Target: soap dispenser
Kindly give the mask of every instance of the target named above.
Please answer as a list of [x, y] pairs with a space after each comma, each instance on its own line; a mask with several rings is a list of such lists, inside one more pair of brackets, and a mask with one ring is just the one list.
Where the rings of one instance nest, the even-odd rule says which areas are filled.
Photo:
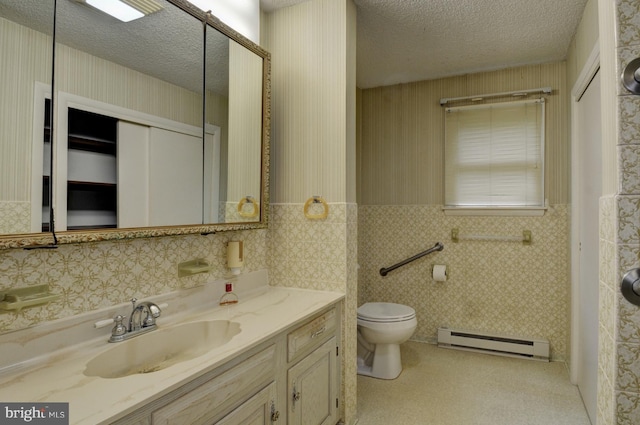
[[227, 245], [227, 266], [230, 270], [232, 275], [239, 275], [244, 264], [244, 252], [243, 241], [229, 241]]

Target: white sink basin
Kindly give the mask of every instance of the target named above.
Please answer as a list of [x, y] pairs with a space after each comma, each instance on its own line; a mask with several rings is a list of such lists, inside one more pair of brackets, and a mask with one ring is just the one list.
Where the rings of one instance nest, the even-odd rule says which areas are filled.
[[149, 373], [164, 369], [175, 364], [200, 356], [213, 349], [224, 345], [240, 332], [240, 325], [236, 322], [221, 320], [191, 322], [167, 328], [158, 329], [122, 342], [114, 343], [114, 347], [95, 357], [87, 363], [84, 373], [87, 376], [96, 376], [104, 378], [117, 378], [134, 374]]

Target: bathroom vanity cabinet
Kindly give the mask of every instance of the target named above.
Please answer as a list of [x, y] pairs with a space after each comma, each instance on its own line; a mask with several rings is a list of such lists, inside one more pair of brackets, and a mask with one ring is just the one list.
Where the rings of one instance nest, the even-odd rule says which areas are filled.
[[199, 424], [242, 425], [247, 424], [334, 425], [338, 420], [340, 369], [340, 302], [306, 320], [301, 324], [295, 324], [224, 365], [205, 373], [114, 423], [140, 425]]
[[[240, 331], [229, 338], [216, 334], [211, 341], [221, 338], [209, 352], [192, 358], [184, 341], [175, 343], [184, 347], [171, 362], [150, 372], [134, 367], [123, 375], [96, 374], [95, 363], [108, 369], [120, 367], [121, 357], [114, 354], [117, 347], [107, 342], [111, 331], [108, 327], [96, 329], [94, 323], [119, 314], [130, 306], [123, 304], [87, 314], [0, 335], [0, 399], [6, 402], [29, 400], [36, 402], [68, 402], [71, 425], [232, 424], [333, 425], [340, 419], [343, 406], [340, 394], [342, 345], [341, 324], [344, 293], [266, 286], [266, 271], [256, 271], [239, 276], [239, 303], [226, 307], [211, 307], [211, 300], [217, 300], [224, 291], [225, 279], [148, 299], [157, 304], [167, 303], [157, 331], [163, 341], [172, 342], [175, 329], [192, 329], [190, 323], [223, 322]], [[167, 344], [154, 345], [155, 338], [132, 345], [133, 354], [141, 351], [137, 348], [164, 350]], [[206, 327], [214, 332], [226, 332], [216, 327]]]
[[[219, 375], [212, 378], [193, 389], [188, 385], [177, 391], [178, 398], [173, 401], [168, 402], [165, 406], [153, 411], [151, 415], [151, 423], [155, 425], [161, 424], [165, 425], [182, 423], [197, 424], [223, 423], [230, 424], [255, 423], [269, 423], [271, 409], [275, 412], [277, 397], [275, 389], [276, 353], [276, 343], [242, 361]], [[235, 407], [233, 411], [219, 420], [221, 415]], [[252, 416], [252, 421], [246, 420]], [[183, 395], [179, 394], [186, 391]]]
[[[336, 339], [339, 320], [338, 308], [334, 308], [288, 333], [287, 340], [289, 367], [287, 372], [288, 416], [287, 425], [304, 425], [311, 424], [324, 425], [335, 424], [337, 420], [336, 415], [339, 400], [337, 395], [338, 391], [339, 374], [338, 370], [339, 346]], [[321, 343], [328, 338], [327, 342]]]

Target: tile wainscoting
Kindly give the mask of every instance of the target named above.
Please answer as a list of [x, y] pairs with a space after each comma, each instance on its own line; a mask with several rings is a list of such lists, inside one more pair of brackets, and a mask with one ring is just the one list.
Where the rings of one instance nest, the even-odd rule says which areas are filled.
[[30, 233], [31, 227], [31, 202], [5, 201], [0, 201], [0, 234], [7, 234]]
[[[356, 357], [357, 325], [356, 321], [358, 278], [357, 264], [358, 240], [358, 208], [356, 204], [348, 203], [329, 203], [327, 219], [308, 219], [304, 213], [304, 203], [272, 204], [270, 212], [269, 239], [269, 260], [270, 285], [342, 292], [345, 293], [342, 336], [343, 355], [342, 360], [343, 381], [342, 394], [345, 424], [353, 424], [356, 419], [357, 399], [357, 376]], [[309, 212], [317, 215], [316, 211]]]
[[[417, 309], [418, 327], [412, 339], [435, 342], [438, 326], [490, 332], [515, 336], [536, 337], [550, 340], [552, 360], [569, 360], [570, 269], [569, 238], [570, 209], [567, 204], [551, 205], [543, 217], [509, 217], [445, 216], [440, 205], [360, 206], [358, 214], [359, 304], [369, 301], [384, 301], [405, 304]], [[458, 228], [461, 235], [521, 236], [524, 229], [532, 231], [532, 245], [511, 241], [484, 241], [460, 240], [457, 244], [450, 239], [452, 228]], [[379, 269], [390, 266], [429, 248], [437, 242], [444, 243], [444, 250], [428, 255], [390, 273], [385, 277], [380, 276]], [[434, 282], [431, 269], [436, 264], [445, 264], [448, 270], [447, 282]]]
[[[64, 295], [61, 299], [45, 306], [25, 309], [17, 313], [0, 314], [0, 332], [15, 330], [105, 307], [126, 302], [133, 297], [140, 299], [198, 285], [226, 275], [226, 243], [230, 240], [244, 240], [246, 253], [244, 271], [253, 271], [266, 268], [267, 258], [267, 229], [223, 233], [209, 236], [196, 235], [135, 239], [78, 244], [62, 245], [56, 249], [38, 250], [24, 250], [20, 249], [0, 250], [0, 289], [16, 288], [41, 284], [48, 284], [52, 293]], [[191, 260], [204, 257], [214, 266], [210, 272], [182, 278], [178, 278], [178, 263]]]

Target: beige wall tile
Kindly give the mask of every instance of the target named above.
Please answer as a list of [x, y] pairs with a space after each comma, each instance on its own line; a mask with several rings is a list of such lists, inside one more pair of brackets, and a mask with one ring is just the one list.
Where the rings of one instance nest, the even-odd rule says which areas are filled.
[[[378, 301], [395, 302], [412, 306], [417, 311], [418, 327], [413, 339], [434, 341], [438, 327], [445, 326], [519, 336], [547, 338], [551, 341], [553, 359], [562, 360], [568, 358], [569, 261], [567, 248], [569, 210], [567, 205], [553, 205], [544, 217], [459, 217], [445, 216], [440, 205], [424, 206], [359, 206], [359, 302]], [[452, 242], [450, 232], [453, 227], [459, 228], [461, 234], [519, 236], [525, 228], [532, 231], [533, 243], [530, 247], [518, 242], [488, 241], [468, 241]], [[444, 250], [419, 259], [382, 277], [379, 273], [380, 268], [390, 266], [429, 248], [439, 241], [445, 245]], [[446, 282], [434, 282], [430, 273], [434, 264], [447, 264], [449, 274]]]
[[[636, 96], [628, 95], [618, 96], [618, 118], [619, 122], [618, 135], [618, 145], [631, 145], [640, 143], [640, 99]], [[638, 49], [637, 55], [636, 57], [640, 56], [640, 49]]]
[[616, 385], [618, 391], [637, 393], [640, 386], [640, 344], [620, 343], [617, 349], [617, 359], [618, 365]]
[[615, 402], [613, 394], [614, 394], [613, 388], [601, 369], [598, 370], [598, 388], [597, 403], [598, 407], [597, 416], [597, 425], [614, 425], [615, 421], [614, 408]]
[[0, 234], [10, 234], [31, 233], [31, 202], [0, 201]]
[[358, 294], [357, 274], [358, 230], [358, 207], [354, 204], [329, 204], [329, 213], [326, 219], [308, 219], [304, 213], [304, 204], [271, 204], [271, 218], [268, 243], [270, 278], [271, 285], [333, 291], [345, 293], [345, 301], [343, 315], [343, 337], [342, 341], [343, 359], [342, 367], [344, 379], [342, 385], [344, 417], [348, 424], [355, 421], [357, 407], [356, 372], [356, 314]]
[[635, 425], [640, 423], [640, 398], [637, 392], [630, 393], [624, 392], [616, 392], [616, 400], [617, 404], [616, 411], [616, 425]]
[[[131, 297], [143, 298], [197, 285], [226, 275], [226, 244], [228, 240], [244, 240], [246, 252], [245, 271], [252, 271], [266, 268], [267, 248], [266, 242], [267, 230], [233, 232], [206, 236], [196, 235], [63, 245], [56, 249], [27, 251], [17, 249], [0, 251], [0, 289], [16, 288], [47, 283], [52, 293], [64, 295], [61, 299], [48, 305], [0, 315], [0, 332], [20, 329], [46, 321], [54, 320], [116, 304], [128, 302]], [[178, 263], [204, 257], [215, 267], [211, 272], [178, 279], [177, 270]]]
[[638, 232], [640, 224], [640, 196], [626, 195], [617, 196], [617, 244], [636, 244], [640, 243], [640, 236]]
[[[631, 96], [621, 83], [619, 76], [628, 63], [640, 55], [640, 22], [637, 18], [640, 13], [640, 3], [630, 0], [616, 0], [614, 17], [615, 21], [614, 33], [617, 45], [614, 75], [608, 78], [610, 86], [616, 85], [618, 97], [616, 105], [617, 131], [615, 140], [618, 146], [616, 151], [617, 163], [618, 195], [615, 200], [614, 209], [618, 223], [614, 226], [615, 234], [613, 239], [616, 243], [615, 270], [610, 279], [615, 279], [612, 285], [615, 295], [615, 321], [612, 334], [615, 338], [615, 355], [612, 363], [616, 373], [612, 386], [615, 391], [615, 419], [617, 424], [631, 424], [640, 423], [640, 373], [637, 356], [640, 337], [637, 330], [640, 325], [640, 315], [638, 307], [627, 302], [620, 294], [619, 283], [622, 277], [629, 269], [638, 267], [639, 263], [638, 253], [640, 249], [639, 225], [640, 217], [640, 194], [639, 173], [637, 169], [637, 145], [640, 140], [640, 122], [637, 118], [640, 107], [637, 96]], [[609, 10], [605, 1], [601, 1], [600, 7], [601, 15]], [[606, 144], [605, 153], [615, 151], [611, 144]], [[604, 136], [606, 141], [608, 133], [604, 132]], [[607, 70], [610, 65], [605, 62]], [[603, 108], [607, 108], [604, 101]]]
[[617, 366], [615, 337], [617, 330], [617, 307], [618, 301], [617, 272], [617, 246], [615, 242], [617, 229], [616, 200], [614, 195], [600, 198], [599, 220], [600, 224], [600, 268], [599, 307], [599, 337], [598, 368], [599, 366], [597, 395], [598, 411], [598, 424], [616, 424], [616, 417], [615, 408], [616, 404], [614, 386], [617, 375]]
[[640, 193], [640, 145], [620, 145], [618, 148], [618, 161], [621, 166], [619, 171], [620, 193], [623, 194], [635, 194]]
[[638, 16], [639, 7], [637, 2], [633, 0], [616, 0], [616, 20], [618, 24], [618, 43], [624, 46], [636, 44], [640, 44], [640, 23], [637, 18]]

